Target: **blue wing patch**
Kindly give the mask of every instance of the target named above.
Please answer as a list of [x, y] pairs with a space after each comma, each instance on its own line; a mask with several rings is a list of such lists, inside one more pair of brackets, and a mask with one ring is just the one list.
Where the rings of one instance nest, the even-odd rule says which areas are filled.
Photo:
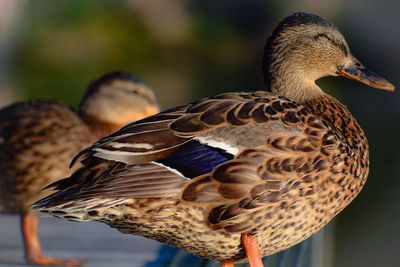
[[176, 151], [171, 154], [167, 157], [156, 161], [157, 162], [174, 169], [181, 173], [188, 178], [193, 178], [198, 176], [204, 174], [211, 172], [216, 166], [224, 162], [233, 158], [234, 156], [224, 150], [206, 145], [199, 142], [195, 140], [191, 140]]

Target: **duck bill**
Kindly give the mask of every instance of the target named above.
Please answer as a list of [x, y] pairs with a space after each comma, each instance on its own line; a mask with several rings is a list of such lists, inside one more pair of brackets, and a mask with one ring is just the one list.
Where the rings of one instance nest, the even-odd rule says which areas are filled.
[[392, 84], [382, 77], [365, 67], [359, 62], [356, 60], [350, 61], [350, 60], [343, 65], [337, 67], [338, 75], [354, 79], [375, 88], [380, 89], [391, 91], [394, 91], [395, 88], [393, 84]]
[[146, 117], [149, 117], [154, 115], [160, 112], [160, 110], [158, 106], [153, 106], [149, 107], [146, 107]]

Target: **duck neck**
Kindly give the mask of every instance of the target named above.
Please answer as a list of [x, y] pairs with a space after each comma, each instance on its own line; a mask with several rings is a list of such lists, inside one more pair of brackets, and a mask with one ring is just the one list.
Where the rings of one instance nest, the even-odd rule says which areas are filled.
[[96, 138], [101, 138], [109, 135], [118, 130], [123, 126], [104, 121], [101, 121], [89, 115], [80, 114], [80, 116], [85, 122], [89, 127], [91, 131]]
[[271, 56], [266, 55], [264, 59], [263, 70], [264, 68], [264, 78], [267, 88], [267, 90], [277, 95], [284, 96], [301, 104], [311, 100], [319, 98], [325, 95], [319, 86], [314, 82], [321, 77], [316, 75], [317, 72], [312, 71], [310, 67], [297, 67], [305, 64], [294, 59], [288, 60], [280, 60]]
[[275, 94], [280, 96], [284, 96], [301, 104], [314, 99], [317, 99], [325, 95], [318, 85], [316, 85], [314, 81], [303, 80], [299, 79], [288, 79], [284, 80], [278, 80], [271, 84], [269, 88]]

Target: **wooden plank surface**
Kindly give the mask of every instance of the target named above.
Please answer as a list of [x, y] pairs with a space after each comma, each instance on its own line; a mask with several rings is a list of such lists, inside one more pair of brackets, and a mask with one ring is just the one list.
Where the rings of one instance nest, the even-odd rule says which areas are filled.
[[[45, 256], [60, 258], [74, 258], [86, 261], [85, 267], [156, 267], [165, 266], [174, 267], [178, 266], [205, 267], [213, 267], [220, 266], [218, 262], [204, 259], [190, 255], [184, 252], [168, 246], [162, 246], [156, 241], [138, 236], [123, 234], [101, 223], [92, 222], [88, 223], [71, 222], [51, 217], [40, 217], [39, 234], [43, 250]], [[331, 264], [323, 264], [322, 251], [323, 244], [322, 231], [314, 236], [313, 241], [309, 240], [282, 252], [263, 259], [265, 266], [296, 267], [327, 267]], [[0, 267], [27, 267], [23, 256], [23, 247], [20, 229], [20, 216], [0, 214]], [[248, 264], [239, 264], [236, 266], [248, 267]]]
[[[86, 223], [70, 222], [55, 218], [45, 217], [41, 217], [39, 225], [39, 235], [42, 245], [44, 255], [59, 258], [75, 258], [88, 261], [84, 267], [139, 267], [148, 262], [152, 262], [156, 259], [160, 244], [153, 240], [131, 235], [123, 234], [111, 228], [104, 224], [94, 222]], [[20, 230], [19, 220], [19, 216], [15, 215], [8, 215], [0, 214], [0, 267], [25, 267], [27, 266], [23, 257], [23, 247]]]

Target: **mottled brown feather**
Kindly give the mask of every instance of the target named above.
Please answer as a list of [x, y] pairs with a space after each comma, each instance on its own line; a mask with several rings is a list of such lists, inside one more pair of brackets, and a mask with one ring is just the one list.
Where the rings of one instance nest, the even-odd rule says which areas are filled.
[[[351, 180], [355, 173], [338, 170], [345, 157], [349, 161], [358, 161], [358, 157], [364, 157], [363, 164], [368, 165], [368, 154], [363, 151], [367, 144], [362, 132], [357, 131], [357, 137], [349, 130], [338, 132], [343, 120], [348, 121], [348, 126], [357, 128], [358, 124], [343, 105], [333, 98], [326, 96], [304, 105], [264, 92], [249, 93], [234, 93], [224, 94], [187, 105], [171, 112], [166, 111], [158, 115], [130, 125], [86, 150], [86, 165], [91, 171], [84, 182], [79, 178], [71, 185], [72, 176], [67, 187], [57, 186], [60, 191], [39, 203], [48, 213], [53, 209], [65, 210], [66, 214], [53, 214], [62, 217], [70, 213], [75, 214], [67, 219], [82, 220], [101, 220], [123, 231], [144, 235], [185, 249], [192, 253], [209, 258], [236, 261], [245, 257], [235, 234], [250, 233], [259, 240], [261, 255], [269, 255], [299, 242], [319, 229], [353, 199], [365, 181], [366, 171], [359, 171], [360, 176], [352, 194], [345, 199], [347, 187], [340, 186], [337, 181], [341, 179]], [[145, 173], [149, 165], [143, 162], [131, 166], [125, 162], [136, 162], [144, 159], [142, 154], [153, 153], [153, 159], [161, 158], [171, 152], [168, 143], [178, 145], [194, 138], [204, 138], [212, 136], [217, 140], [219, 135], [229, 144], [242, 147], [233, 159], [221, 164], [208, 174], [188, 180], [160, 166], [159, 172], [152, 172], [147, 180]], [[212, 229], [218, 237], [230, 237], [228, 244], [237, 244], [222, 255], [219, 247], [209, 244], [198, 247], [192, 245], [211, 233], [208, 229]], [[163, 215], [176, 228], [200, 219], [187, 241], [183, 242], [176, 233], [167, 230], [170, 224], [163, 226], [153, 224], [155, 220], [163, 220]], [[150, 145], [156, 150], [140, 151], [129, 146], [124, 148], [125, 155], [116, 162], [108, 160], [108, 154], [120, 150], [122, 144], [133, 144], [142, 143]], [[246, 132], [253, 128], [257, 133], [257, 127], [261, 128], [252, 142], [237, 134], [242, 129]], [[155, 210], [145, 215], [138, 210], [141, 202], [148, 207], [154, 205]], [[260, 115], [256, 110], [262, 110], [267, 120], [262, 125], [254, 122]], [[348, 148], [355, 140], [360, 140], [360, 151]], [[207, 111], [222, 108], [225, 112], [223, 121], [220, 114]], [[311, 112], [315, 103], [324, 103], [323, 108]], [[174, 202], [173, 207], [165, 206], [165, 197]], [[238, 125], [235, 119], [227, 120], [230, 113], [242, 122]], [[83, 207], [92, 212], [76, 212]], [[331, 113], [332, 105], [341, 112]], [[158, 135], [157, 127], [163, 127], [162, 134]], [[200, 118], [207, 113], [207, 123]], [[174, 216], [179, 216], [180, 220], [174, 223]], [[326, 119], [326, 113], [336, 115]], [[165, 194], [171, 189], [177, 189], [171, 194]], [[294, 228], [303, 230], [293, 234]], [[123, 217], [129, 212], [133, 217]], [[278, 218], [286, 223], [277, 223]], [[316, 216], [316, 220], [306, 219]], [[127, 220], [128, 224], [118, 221]], [[188, 212], [189, 206], [194, 212]]]
[[0, 212], [12, 213], [29, 212], [28, 205], [45, 196], [48, 192], [40, 193], [42, 188], [51, 182], [71, 174], [74, 170], [69, 170], [66, 163], [81, 149], [94, 141], [95, 137], [91, 135], [88, 126], [71, 110], [67, 106], [51, 101], [40, 100], [36, 101], [18, 103], [1, 110], [0, 115], [0, 152]]

